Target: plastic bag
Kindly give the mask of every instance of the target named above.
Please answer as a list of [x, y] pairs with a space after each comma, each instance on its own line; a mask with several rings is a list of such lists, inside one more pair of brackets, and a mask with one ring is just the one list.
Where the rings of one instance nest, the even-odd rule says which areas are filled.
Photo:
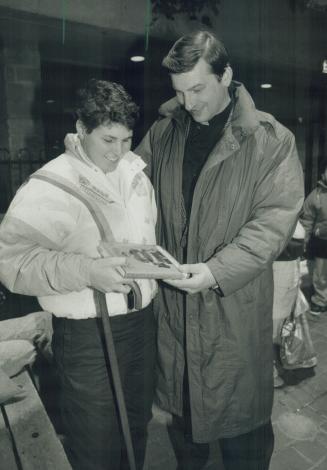
[[317, 356], [314, 349], [307, 320], [306, 313], [309, 309], [309, 305], [304, 295], [300, 289], [298, 289], [297, 297], [291, 313], [283, 322], [281, 327], [280, 336], [281, 345], [280, 348], [280, 357], [283, 368], [288, 369], [296, 369], [313, 367], [317, 365]]

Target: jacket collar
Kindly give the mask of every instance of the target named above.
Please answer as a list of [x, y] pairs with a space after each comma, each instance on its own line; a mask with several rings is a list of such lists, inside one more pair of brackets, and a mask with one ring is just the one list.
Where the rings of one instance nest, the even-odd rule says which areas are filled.
[[325, 182], [323, 180], [319, 180], [317, 184], [317, 186], [321, 188], [326, 191], [327, 190], [327, 186]]
[[[86, 154], [83, 149], [79, 138], [77, 134], [67, 134], [64, 141], [65, 147], [65, 152], [76, 158], [84, 163], [89, 167], [94, 169], [99, 172], [99, 168], [94, 164]], [[141, 158], [141, 157], [135, 154], [131, 151], [128, 151], [122, 158], [119, 163], [118, 167], [121, 166], [125, 168], [129, 173], [134, 175], [143, 170], [146, 166], [145, 162]]]
[[231, 117], [230, 122], [232, 128], [233, 134], [241, 138], [246, 135], [251, 134], [256, 130], [259, 125], [259, 120], [257, 116], [257, 111], [254, 103], [250, 95], [242, 84], [234, 81], [230, 86], [230, 90], [234, 104], [233, 109], [231, 113]]
[[[260, 124], [259, 117], [262, 114], [262, 119], [265, 120], [264, 113], [260, 113], [256, 110], [254, 103], [250, 95], [245, 88], [240, 82], [232, 81], [230, 88], [230, 92], [233, 104], [231, 112], [226, 124], [223, 135], [210, 154], [207, 161], [204, 166], [204, 171], [210, 168], [216, 164], [226, 159], [240, 148], [241, 141], [248, 135], [253, 134]], [[163, 115], [167, 116], [176, 121], [177, 125], [181, 127], [183, 132], [188, 129], [191, 117], [178, 103], [176, 97], [163, 104], [158, 111]]]
[[132, 192], [134, 179], [138, 177], [138, 175], [146, 166], [145, 162], [137, 155], [131, 151], [127, 152], [121, 159], [115, 170], [106, 174], [95, 165], [84, 152], [77, 134], [67, 134], [64, 141], [66, 149], [65, 154], [73, 157], [72, 163], [80, 176], [79, 183], [89, 191], [94, 191], [101, 194], [101, 196], [109, 201], [113, 200], [121, 200], [120, 188], [124, 193], [124, 197], [128, 197]]
[[[225, 126], [226, 130], [231, 126], [231, 132], [237, 141], [239, 141], [245, 136], [254, 132], [259, 125], [259, 120], [256, 114], [256, 109], [253, 101], [250, 95], [245, 88], [240, 82], [233, 81], [230, 86], [230, 93], [232, 98], [233, 104], [232, 110], [229, 118]], [[178, 125], [185, 126], [191, 119], [186, 110], [179, 105], [175, 97], [162, 105], [159, 109], [160, 114], [170, 117], [176, 121]]]

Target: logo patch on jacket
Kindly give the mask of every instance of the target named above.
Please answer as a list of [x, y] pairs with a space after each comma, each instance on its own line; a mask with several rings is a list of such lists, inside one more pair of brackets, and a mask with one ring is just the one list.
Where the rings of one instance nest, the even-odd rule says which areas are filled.
[[107, 204], [111, 204], [115, 202], [110, 198], [109, 194], [103, 191], [102, 191], [97, 187], [93, 185], [92, 184], [86, 177], [80, 175], [79, 178], [79, 188], [90, 196], [103, 203]]

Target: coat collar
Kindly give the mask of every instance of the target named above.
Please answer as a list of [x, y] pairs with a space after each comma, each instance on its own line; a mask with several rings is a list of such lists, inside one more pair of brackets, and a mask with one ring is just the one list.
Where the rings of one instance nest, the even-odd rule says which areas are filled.
[[325, 192], [327, 189], [327, 185], [323, 180], [319, 180], [317, 184], [317, 186], [324, 190]]
[[[229, 137], [235, 146], [235, 140], [239, 142], [245, 136], [254, 132], [259, 125], [259, 121], [254, 103], [250, 95], [245, 88], [240, 82], [233, 81], [230, 86], [230, 92], [233, 103], [232, 111], [226, 125], [226, 130], [231, 127], [231, 133], [229, 133]], [[189, 115], [178, 103], [175, 97], [162, 105], [159, 109], [159, 113], [164, 116], [171, 117], [178, 125], [185, 126], [191, 119]], [[234, 136], [234, 139], [231, 139], [231, 134]]]
[[[204, 166], [203, 170], [205, 171], [220, 162], [226, 159], [232, 154], [238, 150], [243, 139], [247, 136], [254, 133], [259, 126], [261, 120], [265, 120], [264, 113], [259, 113], [256, 109], [253, 101], [250, 95], [245, 88], [240, 82], [233, 81], [230, 86], [230, 92], [233, 104], [231, 112], [226, 124], [223, 135], [210, 154], [207, 161]], [[184, 133], [189, 127], [191, 117], [178, 103], [175, 97], [162, 105], [159, 109], [160, 113], [174, 120], [178, 127], [179, 125]]]

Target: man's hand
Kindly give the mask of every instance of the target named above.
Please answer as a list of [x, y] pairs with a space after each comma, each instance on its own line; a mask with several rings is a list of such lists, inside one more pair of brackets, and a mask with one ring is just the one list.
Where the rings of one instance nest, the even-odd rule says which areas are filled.
[[127, 294], [130, 290], [130, 286], [128, 284], [131, 282], [123, 277], [120, 267], [126, 265], [126, 258], [118, 257], [107, 257], [93, 260], [90, 267], [90, 286], [104, 293], [115, 292]]
[[196, 264], [189, 264], [181, 265], [179, 269], [182, 272], [190, 274], [190, 278], [179, 280], [173, 280], [165, 279], [164, 281], [172, 286], [185, 291], [190, 294], [194, 294], [211, 287], [216, 285], [216, 281], [209, 268], [205, 263], [200, 263]]

